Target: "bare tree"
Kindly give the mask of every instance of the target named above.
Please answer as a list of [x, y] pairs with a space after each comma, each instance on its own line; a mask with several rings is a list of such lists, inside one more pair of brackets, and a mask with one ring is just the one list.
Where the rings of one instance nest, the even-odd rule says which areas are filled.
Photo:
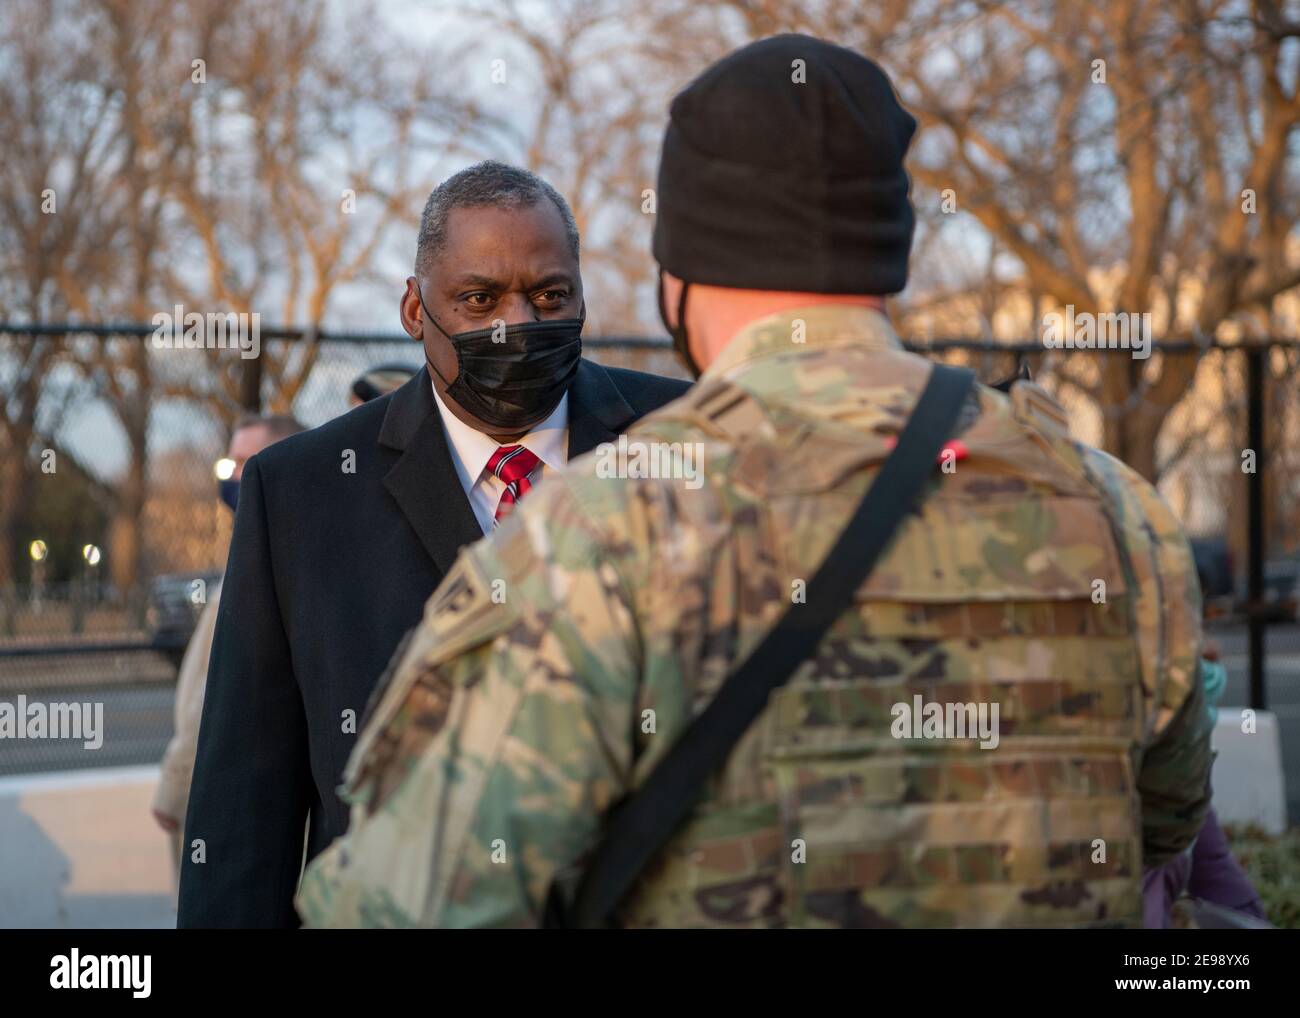
[[[29, 0], [8, 0], [0, 41], [8, 58], [0, 75], [0, 127], [17, 142], [17, 186], [0, 188], [4, 245], [0, 298], [6, 318], [149, 322], [178, 303], [200, 313], [259, 313], [269, 323], [320, 329], [338, 289], [373, 277], [380, 249], [398, 223], [414, 224], [430, 183], [417, 179], [429, 145], [442, 154], [488, 122], [471, 103], [448, 93], [419, 61], [430, 54], [391, 55], [373, 10], [312, 0], [61, 0], [53, 6]], [[122, 428], [127, 448], [126, 467], [115, 481], [109, 563], [116, 585], [131, 590], [147, 564], [142, 527], [150, 483], [150, 444], [157, 405], [163, 399], [195, 399], [228, 424], [238, 410], [241, 358], [210, 350], [158, 352], [140, 338], [118, 337], [91, 343], [55, 338], [18, 343], [4, 365], [7, 399], [0, 401], [5, 478], [0, 503], [0, 583], [11, 578], [14, 543], [38, 475], [30, 456], [50, 368], [62, 356], [79, 370]], [[316, 346], [308, 343], [263, 346], [257, 363], [270, 408], [288, 411], [315, 361]], [[42, 214], [42, 191], [56, 184], [57, 214]]]
[[[723, 0], [718, 4], [662, 3], [639, 15], [628, 5], [645, 61], [682, 83], [720, 53], [746, 41], [785, 31], [806, 31], [873, 56], [886, 66], [921, 127], [909, 164], [921, 219], [933, 221], [944, 190], [954, 193], [959, 214], [980, 227], [1020, 269], [1004, 293], [1032, 296], [1035, 316], [1071, 304], [1077, 313], [1151, 313], [1160, 339], [1206, 339], [1233, 328], [1278, 295], [1300, 286], [1300, 266], [1286, 256], [1295, 243], [1300, 201], [1295, 154], [1300, 105], [1293, 49], [1298, 22], [1274, 1], [1186, 0], [1171, 4], [1121, 0], [1096, 5], [1076, 0], [888, 0], [879, 4], [845, 4], [827, 0]], [[1058, 358], [1061, 380], [1087, 394], [1101, 408], [1103, 445], [1151, 478], [1159, 474], [1157, 443], [1163, 422], [1195, 377], [1197, 356], [1154, 356], [1146, 363], [1120, 356]], [[914, 277], [924, 288], [927, 266], [914, 264]]]
[[[72, 312], [91, 319], [100, 315], [115, 284], [112, 252], [121, 230], [111, 153], [116, 142], [109, 115], [110, 98], [92, 84], [104, 74], [104, 55], [98, 39], [84, 28], [75, 3], [23, 3], [10, 1], [0, 22], [0, 135], [6, 139], [6, 186], [0, 189], [0, 318], [28, 322], [65, 321]], [[13, 582], [18, 539], [27, 526], [41, 464], [36, 457], [40, 449], [55, 447], [46, 421], [37, 420], [48, 378], [68, 359], [65, 337], [51, 334], [11, 345], [0, 371], [4, 399], [0, 399], [0, 584]]]
[[[911, 60], [900, 73], [922, 123], [940, 141], [913, 163], [915, 177], [932, 188], [953, 187], [967, 211], [1017, 255], [1029, 284], [1077, 312], [1153, 312], [1169, 338], [1212, 336], [1229, 317], [1300, 283], [1300, 270], [1269, 256], [1269, 232], [1293, 228], [1297, 206], [1283, 193], [1284, 156], [1300, 118], [1300, 99], [1278, 74], [1280, 42], [1257, 25], [1233, 21], [1229, 4], [1152, 5], [1135, 0], [1090, 8], [1060, 3], [986, 5], [976, 14], [978, 42], [964, 58], [956, 45], [950, 72], [930, 74]], [[1103, 407], [1105, 446], [1150, 478], [1157, 476], [1157, 439], [1166, 415], [1192, 384], [1196, 357], [1155, 357], [1149, 365], [1113, 355], [1096, 361], [1096, 381], [1082, 383]]]
[[524, 164], [551, 182], [570, 201], [583, 238], [582, 262], [590, 318], [606, 333], [641, 332], [643, 320], [641, 301], [653, 267], [647, 256], [654, 211], [654, 173], [662, 118], [673, 82], [661, 75], [648, 74], [635, 24], [636, 8], [623, 0], [561, 0], [542, 11], [519, 0], [488, 0], [470, 10], [487, 31], [471, 69], [484, 88], [486, 107], [513, 115], [496, 140], [493, 155]]
[[[209, 42], [217, 58], [207, 61], [207, 80], [195, 85], [195, 115], [185, 124], [191, 143], [168, 179], [169, 193], [181, 209], [195, 245], [194, 258], [168, 275], [169, 288], [196, 305], [243, 313], [261, 312], [279, 325], [319, 331], [333, 297], [344, 284], [377, 279], [376, 257], [397, 224], [415, 225], [430, 184], [419, 176], [422, 145], [446, 154], [486, 129], [489, 122], [473, 102], [439, 87], [413, 53], [395, 57], [373, 31], [374, 11], [348, 7], [345, 23], [332, 23], [327, 5], [303, 1], [248, 5], [239, 19]], [[307, 342], [264, 347], [258, 364], [267, 405], [287, 413], [316, 361], [317, 345]], [[239, 363], [228, 361], [218, 375], [218, 404], [228, 424], [239, 405]]]

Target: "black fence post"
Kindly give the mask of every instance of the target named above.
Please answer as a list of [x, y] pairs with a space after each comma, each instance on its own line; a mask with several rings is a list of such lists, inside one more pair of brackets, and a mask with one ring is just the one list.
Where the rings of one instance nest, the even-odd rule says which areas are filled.
[[262, 364], [260, 355], [242, 360], [242, 371], [240, 381], [240, 403], [243, 408], [250, 413], [257, 414], [261, 412], [261, 402], [260, 395], [262, 376]]
[[1254, 470], [1246, 474], [1248, 507], [1248, 635], [1250, 706], [1258, 711], [1266, 708], [1265, 675], [1264, 671], [1266, 623], [1264, 597], [1264, 476], [1267, 460], [1264, 432], [1265, 408], [1265, 388], [1264, 379], [1267, 349], [1260, 344], [1247, 348], [1248, 441], [1246, 447], [1254, 453]]

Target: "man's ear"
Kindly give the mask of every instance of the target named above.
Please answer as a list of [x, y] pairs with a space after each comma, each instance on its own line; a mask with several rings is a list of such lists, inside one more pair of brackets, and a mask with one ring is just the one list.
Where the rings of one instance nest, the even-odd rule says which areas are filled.
[[677, 309], [683, 281], [666, 270], [660, 269], [661, 284], [663, 293], [664, 315], [667, 319], [666, 325], [674, 327], [681, 323], [676, 322]]
[[403, 328], [412, 339], [418, 342], [423, 342], [423, 313], [417, 288], [418, 282], [414, 276], [408, 276], [405, 291], [399, 303], [399, 315]]

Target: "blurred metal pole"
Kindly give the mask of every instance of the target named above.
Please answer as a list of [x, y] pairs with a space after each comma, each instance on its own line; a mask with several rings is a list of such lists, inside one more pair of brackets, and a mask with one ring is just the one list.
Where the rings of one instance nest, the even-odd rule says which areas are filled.
[[261, 412], [260, 392], [262, 377], [262, 367], [261, 356], [242, 360], [242, 372], [240, 382], [240, 403], [243, 408], [251, 413], [257, 414]]
[[1265, 392], [1264, 377], [1267, 349], [1261, 345], [1247, 348], [1248, 448], [1254, 452], [1254, 471], [1247, 474], [1248, 516], [1248, 635], [1250, 706], [1258, 711], [1266, 708], [1266, 698], [1264, 674], [1266, 621], [1264, 615], [1264, 475], [1267, 463], [1264, 432]]

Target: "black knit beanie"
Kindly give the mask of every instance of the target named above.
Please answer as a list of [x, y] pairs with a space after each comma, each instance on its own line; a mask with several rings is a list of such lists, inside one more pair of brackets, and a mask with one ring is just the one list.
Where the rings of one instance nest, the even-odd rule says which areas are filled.
[[673, 99], [660, 162], [653, 253], [662, 268], [685, 281], [726, 287], [878, 295], [896, 293], [904, 289], [914, 220], [903, 163], [916, 121], [902, 108], [886, 75], [874, 62], [852, 51], [808, 36], [785, 34], [747, 45], [710, 67]]

